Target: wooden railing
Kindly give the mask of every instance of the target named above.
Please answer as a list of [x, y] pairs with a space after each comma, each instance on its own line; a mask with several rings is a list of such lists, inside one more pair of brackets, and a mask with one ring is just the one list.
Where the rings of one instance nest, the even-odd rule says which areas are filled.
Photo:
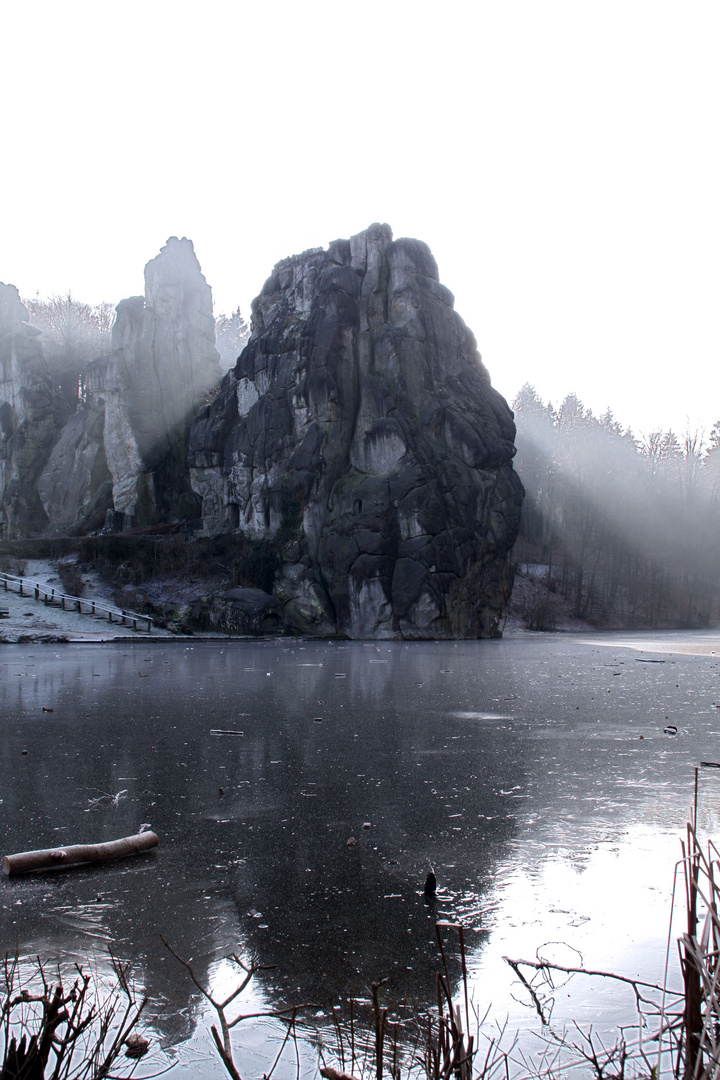
[[59, 606], [64, 610], [90, 615], [123, 625], [131, 625], [134, 630], [138, 630], [138, 623], [146, 623], [148, 633], [152, 630], [152, 618], [122, 609], [107, 606], [95, 600], [81, 598], [62, 593], [49, 585], [30, 579], [0, 572], [0, 583], [6, 592], [12, 591], [36, 600], [41, 600], [47, 605]]

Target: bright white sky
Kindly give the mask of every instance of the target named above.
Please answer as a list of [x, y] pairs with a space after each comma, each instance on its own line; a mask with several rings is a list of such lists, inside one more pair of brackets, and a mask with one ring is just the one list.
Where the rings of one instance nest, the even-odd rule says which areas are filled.
[[143, 291], [142, 269], [171, 234], [191, 237], [219, 311], [248, 306], [278, 259], [380, 222], [429, 243], [458, 310], [474, 332], [495, 386], [510, 400], [526, 380], [556, 402], [572, 389], [597, 413], [608, 407], [637, 433], [659, 428], [710, 427], [720, 416], [720, 144], [720, 6], [716, 0], [433, 0], [62, 0], [24, 0], [2, 6], [0, 78], [3, 160], [0, 172], [0, 280], [16, 284], [24, 296], [71, 290], [80, 300], [115, 302]]

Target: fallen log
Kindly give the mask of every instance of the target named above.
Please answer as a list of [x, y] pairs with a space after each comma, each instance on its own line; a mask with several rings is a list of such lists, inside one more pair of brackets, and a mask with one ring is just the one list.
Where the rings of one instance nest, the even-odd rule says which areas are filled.
[[108, 842], [93, 844], [83, 844], [24, 852], [6, 856], [2, 860], [2, 872], [7, 876], [39, 869], [50, 868], [116, 859], [144, 852], [159, 844], [158, 836], [153, 832], [147, 831], [135, 835]]

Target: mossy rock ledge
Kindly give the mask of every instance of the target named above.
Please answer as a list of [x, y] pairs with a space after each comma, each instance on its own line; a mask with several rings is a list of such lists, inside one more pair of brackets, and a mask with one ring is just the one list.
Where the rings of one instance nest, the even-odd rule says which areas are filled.
[[388, 225], [375, 224], [363, 233], [279, 262], [253, 305], [251, 339], [212, 402], [197, 413], [190, 432], [189, 466], [192, 489], [202, 500], [203, 532], [209, 536], [230, 533], [271, 544], [278, 564], [272, 593], [282, 606], [283, 621], [296, 632], [362, 639], [479, 638], [499, 635], [511, 586], [510, 554], [518, 529], [523, 490], [513, 466], [515, 427], [507, 402], [493, 388], [471, 332], [454, 310], [454, 296], [440, 283], [435, 259], [424, 242], [394, 238]]

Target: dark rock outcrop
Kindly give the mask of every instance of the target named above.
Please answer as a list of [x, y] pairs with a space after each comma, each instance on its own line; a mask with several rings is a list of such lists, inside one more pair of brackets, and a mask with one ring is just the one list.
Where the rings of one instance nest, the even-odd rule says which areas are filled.
[[497, 635], [511, 587], [509, 555], [518, 527], [523, 488], [512, 466], [515, 428], [507, 403], [492, 387], [470, 331], [454, 311], [452, 294], [439, 282], [436, 264], [426, 244], [410, 239], [393, 240], [388, 225], [373, 225], [365, 233], [279, 262], [254, 304], [252, 337], [212, 403], [201, 410], [192, 426], [189, 458], [192, 486], [201, 499], [204, 528], [209, 535], [233, 530], [270, 546], [280, 566], [272, 593], [282, 602], [285, 623], [303, 632], [365, 638], [459, 638]]
[[[103, 394], [88, 390], [86, 403], [82, 404], [64, 427], [38, 480], [38, 491], [48, 518], [47, 531], [59, 534], [74, 534], [98, 530], [103, 526], [108, 512], [113, 506], [113, 481], [108, 467], [104, 444], [105, 424], [105, 399]], [[91, 366], [104, 374], [107, 367], [106, 362], [101, 361]], [[93, 382], [91, 373], [87, 383]]]

